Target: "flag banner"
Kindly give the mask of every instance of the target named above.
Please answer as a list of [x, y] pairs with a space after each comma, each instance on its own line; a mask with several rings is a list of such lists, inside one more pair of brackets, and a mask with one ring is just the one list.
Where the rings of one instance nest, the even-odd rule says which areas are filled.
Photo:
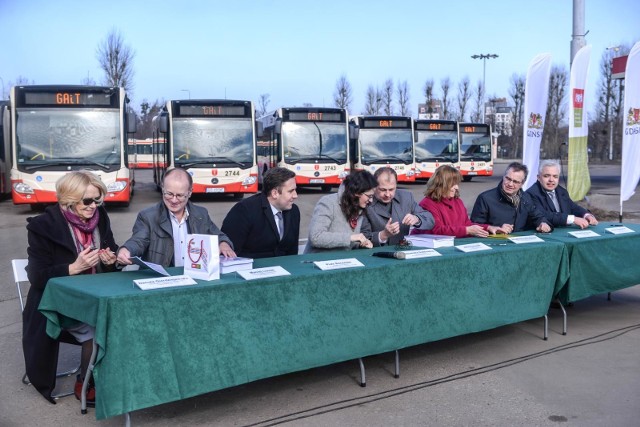
[[591, 44], [581, 48], [574, 57], [571, 68], [569, 92], [571, 96], [569, 107], [569, 137], [567, 189], [571, 199], [576, 201], [584, 198], [589, 190], [591, 184], [588, 163], [588, 121], [585, 107], [585, 90], [589, 68], [591, 49]]
[[620, 205], [622, 214], [622, 203], [633, 196], [640, 177], [640, 42], [636, 42], [628, 56], [625, 74], [625, 83], [623, 115], [622, 156], [621, 175]]
[[527, 72], [525, 88], [523, 140], [523, 163], [529, 168], [529, 174], [523, 188], [525, 190], [535, 183], [539, 161], [540, 153], [540, 146], [543, 133], [549, 87], [549, 83], [551, 64], [551, 54], [539, 54], [531, 61]]

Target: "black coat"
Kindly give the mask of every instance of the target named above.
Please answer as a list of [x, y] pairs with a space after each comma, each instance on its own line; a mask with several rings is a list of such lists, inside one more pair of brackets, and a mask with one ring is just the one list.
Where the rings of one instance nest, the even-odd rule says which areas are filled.
[[562, 187], [558, 186], [555, 191], [559, 206], [561, 212], [556, 212], [552, 201], [550, 197], [538, 180], [527, 191], [531, 196], [537, 206], [544, 214], [548, 222], [554, 226], [567, 226], [567, 215], [573, 215], [581, 217], [590, 212], [572, 201], [566, 189]]
[[224, 220], [221, 229], [233, 242], [235, 252], [238, 256], [250, 258], [262, 258], [298, 254], [298, 248], [300, 216], [299, 208], [294, 204], [292, 209], [283, 211], [284, 231], [283, 239], [279, 241], [279, 236], [273, 213], [267, 198], [264, 194], [260, 193], [239, 202], [231, 208]]
[[[46, 318], [38, 309], [46, 284], [50, 278], [68, 276], [68, 267], [77, 259], [77, 251], [69, 226], [57, 204], [46, 208], [43, 214], [27, 219], [28, 243], [28, 259], [27, 274], [31, 284], [23, 314], [23, 349], [25, 360], [26, 372], [30, 382], [45, 398], [54, 403], [51, 394], [55, 387], [59, 341], [75, 343], [75, 339], [65, 332], [56, 340], [46, 334]], [[110, 220], [104, 207], [99, 207], [100, 219], [98, 225], [100, 236], [99, 248], [109, 248], [116, 253], [117, 249], [110, 226]], [[103, 266], [98, 265], [98, 272], [103, 271]]]

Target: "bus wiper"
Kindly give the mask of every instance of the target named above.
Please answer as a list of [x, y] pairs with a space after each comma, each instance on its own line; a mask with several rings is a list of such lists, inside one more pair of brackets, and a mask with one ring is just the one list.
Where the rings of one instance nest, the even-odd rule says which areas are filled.
[[182, 163], [176, 164], [183, 168], [187, 168], [200, 165], [207, 165], [217, 163], [229, 163], [237, 165], [241, 167], [245, 167], [245, 164], [234, 160], [227, 157], [212, 157], [205, 160], [201, 160], [187, 163]]
[[40, 163], [36, 165], [25, 166], [25, 170], [30, 170], [44, 167], [61, 166], [86, 165], [88, 164], [95, 165], [103, 169], [108, 170], [112, 167], [111, 166], [88, 159], [54, 159], [53, 161], [49, 161]]
[[399, 161], [403, 163], [407, 164], [408, 160], [406, 160], [396, 156], [386, 156], [388, 157], [384, 157], [376, 158], [375, 160], [376, 164], [378, 162], [388, 162], [390, 163], [395, 161]]
[[339, 164], [345, 160], [340, 160], [330, 156], [323, 154], [318, 154], [320, 155], [301, 156], [289, 161], [290, 164], [294, 164], [298, 163], [302, 161], [317, 160], [324, 158], [328, 159]]

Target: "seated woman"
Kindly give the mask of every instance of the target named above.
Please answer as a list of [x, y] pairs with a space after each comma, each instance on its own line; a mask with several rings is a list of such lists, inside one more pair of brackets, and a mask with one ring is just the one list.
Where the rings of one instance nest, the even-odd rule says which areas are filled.
[[308, 242], [303, 253], [309, 253], [330, 250], [347, 250], [359, 248], [372, 248], [373, 244], [360, 232], [363, 211], [372, 201], [377, 183], [372, 174], [367, 171], [355, 171], [345, 178], [337, 193], [324, 196], [317, 202], [310, 222]]
[[439, 166], [429, 180], [425, 192], [425, 198], [418, 204], [433, 215], [435, 222], [434, 228], [427, 230], [412, 229], [412, 234], [425, 234], [446, 235], [458, 237], [474, 236], [479, 237], [486, 237], [490, 234], [502, 233], [507, 234], [502, 228], [490, 225], [474, 223], [470, 220], [466, 209], [459, 195], [459, 185], [462, 179], [460, 172], [454, 167], [447, 165]]
[[[56, 193], [58, 204], [47, 207], [40, 216], [28, 218], [28, 260], [27, 273], [31, 285], [23, 315], [23, 348], [27, 375], [31, 384], [46, 398], [54, 404], [51, 394], [55, 387], [59, 341], [48, 336], [46, 332], [46, 317], [37, 310], [49, 278], [82, 274], [91, 274], [115, 270], [117, 246], [113, 236], [108, 215], [102, 204], [107, 193], [106, 187], [98, 177], [88, 171], [74, 171], [66, 174], [56, 182]], [[91, 354], [94, 328], [79, 322], [64, 331], [82, 345], [81, 356], [81, 372], [75, 384], [75, 395], [79, 399]], [[87, 392], [87, 404], [95, 402], [95, 389], [91, 386]]]

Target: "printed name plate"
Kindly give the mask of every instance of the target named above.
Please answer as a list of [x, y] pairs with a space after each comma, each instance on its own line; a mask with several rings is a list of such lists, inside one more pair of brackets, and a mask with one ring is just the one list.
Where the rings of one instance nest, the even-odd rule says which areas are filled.
[[537, 243], [544, 242], [544, 240], [539, 237], [535, 235], [527, 235], [529, 236], [524, 236], [510, 237], [509, 240], [516, 244], [529, 243]]
[[578, 231], [568, 232], [568, 234], [573, 236], [574, 237], [578, 238], [599, 237], [600, 235], [591, 230], [582, 230]]
[[487, 250], [493, 249], [489, 246], [483, 243], [471, 243], [473, 244], [468, 244], [455, 246], [456, 249], [461, 251], [464, 252], [471, 252]]
[[176, 276], [170, 276], [158, 278], [141, 279], [133, 280], [135, 285], [142, 290], [160, 289], [178, 286], [182, 286], [193, 285], [197, 284], [192, 278], [185, 275], [180, 275]]
[[341, 259], [322, 261], [315, 261], [313, 264], [321, 270], [331, 270], [347, 268], [360, 267], [365, 267], [361, 262], [354, 258], [349, 258], [347, 259]]
[[613, 226], [615, 227], [606, 228], [605, 231], [612, 234], [622, 234], [631, 233], [635, 232], [635, 231], [625, 226]]
[[402, 251], [405, 255], [405, 259], [413, 259], [429, 257], [437, 256], [441, 256], [441, 254], [435, 250], [433, 249], [425, 249], [421, 250], [416, 250]]
[[290, 275], [290, 273], [280, 266], [274, 266], [268, 267], [259, 268], [248, 270], [238, 271], [237, 273], [246, 280], [250, 280], [266, 278]]

